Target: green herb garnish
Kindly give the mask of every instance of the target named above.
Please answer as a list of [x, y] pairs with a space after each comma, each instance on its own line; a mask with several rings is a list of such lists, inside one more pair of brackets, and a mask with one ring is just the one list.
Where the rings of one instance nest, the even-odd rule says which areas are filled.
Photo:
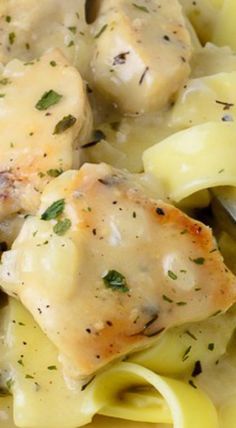
[[170, 270], [168, 270], [168, 276], [173, 280], [177, 280], [177, 278], [178, 278], [176, 274]]
[[189, 346], [185, 351], [183, 355], [182, 360], [183, 362], [188, 359], [190, 351], [191, 351], [192, 347], [193, 346]]
[[65, 206], [65, 200], [63, 199], [59, 199], [61, 200], [56, 201], [50, 206], [47, 208], [45, 212], [41, 215], [41, 219], [46, 221], [57, 218], [63, 211]]
[[63, 170], [61, 169], [51, 169], [47, 171], [47, 175], [51, 176], [49, 177], [53, 177], [55, 178], [62, 174], [63, 172]]
[[15, 41], [16, 36], [14, 32], [10, 32], [12, 33], [9, 33], [8, 37], [10, 45], [13, 45]]
[[201, 257], [195, 259], [189, 258], [190, 260], [191, 261], [198, 265], [203, 265], [205, 262], [205, 258]]
[[59, 94], [53, 90], [49, 90], [42, 95], [41, 99], [37, 102], [35, 106], [37, 110], [43, 111], [41, 110], [46, 110], [50, 107], [58, 103], [62, 97], [63, 96]]
[[27, 374], [25, 376], [26, 379], [33, 379], [35, 378], [31, 375]]
[[197, 340], [197, 337], [192, 333], [188, 330], [186, 330], [185, 333], [186, 334], [194, 340]]
[[215, 347], [214, 343], [209, 343], [208, 346], [208, 350], [213, 351]]
[[106, 24], [105, 24], [94, 37], [95, 39], [99, 38], [106, 29], [108, 25]]
[[53, 228], [54, 233], [55, 233], [60, 236], [64, 235], [68, 230], [71, 226], [71, 220], [66, 218], [67, 219], [61, 220], [59, 220], [55, 226]]
[[166, 295], [162, 295], [163, 300], [169, 303], [173, 303], [173, 300], [171, 299], [167, 296]]
[[50, 365], [52, 366], [48, 366], [47, 369], [50, 370], [57, 370], [57, 367], [54, 365]]
[[120, 273], [115, 270], [110, 270], [106, 275], [102, 277], [103, 280], [106, 287], [109, 288], [110, 288], [115, 291], [126, 292], [130, 291], [127, 285], [126, 278]]
[[144, 6], [139, 5], [134, 3], [131, 4], [137, 9], [143, 12], [148, 13], [149, 13], [149, 10]]
[[74, 34], [76, 34], [77, 28], [75, 26], [71, 26], [67, 28]]
[[70, 114], [67, 116], [63, 117], [63, 119], [59, 121], [55, 127], [53, 134], [60, 134], [67, 130], [67, 129], [71, 127], [75, 124], [76, 120], [76, 118]]

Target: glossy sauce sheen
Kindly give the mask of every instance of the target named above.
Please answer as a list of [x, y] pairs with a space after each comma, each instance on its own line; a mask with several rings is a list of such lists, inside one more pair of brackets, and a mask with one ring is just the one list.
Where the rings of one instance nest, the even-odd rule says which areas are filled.
[[[132, 176], [104, 164], [98, 165], [85, 164], [79, 171], [69, 171], [51, 182], [42, 196], [40, 215], [55, 201], [64, 198], [66, 203], [63, 216], [71, 219], [72, 225], [63, 237], [58, 237], [52, 230], [55, 220], [47, 221], [31, 218], [27, 220], [11, 251], [4, 253], [1, 275], [1, 283], [7, 293], [18, 296], [24, 305], [28, 308], [44, 331], [59, 349], [68, 372], [73, 376], [83, 376], [90, 375], [114, 359], [153, 343], [164, 329], [191, 321], [198, 321], [226, 310], [236, 299], [236, 279], [225, 267], [209, 228], [190, 218], [174, 207], [161, 201], [148, 198], [141, 186]], [[125, 277], [125, 287], [121, 289], [108, 287], [103, 278], [111, 269]], [[47, 239], [47, 245], [41, 245]]]

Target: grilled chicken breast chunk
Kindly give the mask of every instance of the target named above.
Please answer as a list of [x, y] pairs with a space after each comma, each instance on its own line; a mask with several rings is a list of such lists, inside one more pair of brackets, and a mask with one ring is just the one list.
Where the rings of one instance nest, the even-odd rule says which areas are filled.
[[84, 0], [69, 0], [63, 1], [59, 0], [0, 0], [0, 62], [6, 63], [15, 58], [26, 61], [30, 61], [35, 58], [39, 57], [47, 50], [53, 48], [59, 48], [70, 62], [71, 64], [76, 65], [83, 77], [86, 73], [91, 55], [90, 50], [90, 40], [89, 33], [84, 14]]
[[140, 183], [130, 174], [115, 169], [105, 164], [96, 165], [86, 164], [78, 171], [68, 171], [50, 183], [44, 191], [38, 216], [27, 218], [23, 227], [11, 250], [3, 253], [0, 282], [5, 292], [20, 299], [59, 350], [66, 372], [72, 376], [84, 377], [92, 374], [110, 362], [131, 352], [153, 343], [165, 329], [192, 321], [199, 321], [227, 310], [236, 299], [236, 279], [227, 269], [214, 241], [210, 228], [190, 218], [178, 209], [164, 202], [147, 197]]
[[40, 194], [47, 183], [62, 172], [74, 167], [78, 167], [80, 163], [79, 148], [80, 143], [86, 141], [90, 133], [92, 122], [91, 113], [83, 83], [78, 71], [68, 63], [58, 50], [53, 50], [37, 60], [24, 63], [18, 60], [11, 61], [3, 70], [0, 76], [0, 211], [0, 220], [15, 212], [32, 213], [39, 207]]
[[139, 114], [146, 111], [155, 110], [164, 107], [188, 77], [190, 70], [189, 62], [192, 50], [190, 37], [180, 5], [177, 0], [139, 0], [135, 2], [123, 0], [102, 0], [98, 16], [92, 28], [95, 44], [95, 50], [92, 62], [93, 80], [97, 88], [121, 108], [125, 112], [132, 114]]

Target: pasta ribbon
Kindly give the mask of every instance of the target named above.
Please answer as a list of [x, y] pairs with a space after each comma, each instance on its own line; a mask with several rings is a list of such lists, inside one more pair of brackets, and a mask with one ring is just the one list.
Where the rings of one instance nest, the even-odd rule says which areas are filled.
[[144, 167], [145, 171], [153, 174], [162, 181], [167, 193], [172, 200], [178, 202], [196, 192], [200, 190], [216, 186], [229, 185], [236, 186], [236, 166], [235, 162], [236, 152], [236, 144], [235, 140], [236, 130], [236, 124], [232, 123], [224, 123], [210, 122], [205, 124], [199, 125], [177, 133], [171, 136], [145, 151], [143, 157]]
[[[100, 414], [130, 419], [134, 418], [140, 421], [144, 420], [155, 423], [167, 423], [172, 420], [174, 428], [214, 428], [218, 428], [218, 422], [216, 410], [212, 403], [202, 391], [181, 381], [160, 376], [145, 368], [132, 363], [119, 363], [97, 377], [95, 382], [89, 386], [90, 391], [87, 397], [88, 399], [82, 411], [90, 413], [90, 402], [96, 403], [97, 410]], [[132, 392], [144, 390], [143, 399], [135, 397], [126, 401], [125, 396], [125, 390]], [[150, 393], [154, 388], [159, 394]], [[170, 410], [169, 414], [166, 405], [167, 404]]]
[[233, 334], [235, 328], [236, 308], [234, 305], [227, 313], [196, 323], [190, 323], [179, 327], [173, 328], [163, 334], [155, 345], [145, 350], [130, 355], [129, 361], [145, 367], [159, 374], [171, 376], [183, 376], [190, 375], [193, 370], [196, 361], [201, 361], [202, 367], [204, 372], [206, 368], [214, 364], [226, 351], [227, 346]]
[[20, 303], [13, 299], [9, 300], [9, 325], [7, 333], [8, 357], [11, 370], [11, 375], [8, 380], [13, 397], [13, 405], [14, 421], [17, 427], [33, 427], [42, 428], [50, 426], [59, 428], [80, 426], [85, 425], [91, 421], [93, 415], [83, 414], [81, 410], [81, 403], [86, 397], [86, 391], [82, 392], [80, 388], [69, 389], [65, 383], [58, 359], [58, 354], [56, 349], [34, 321], [31, 316]]
[[220, 14], [219, 14], [214, 26], [214, 30], [212, 40], [216, 44], [222, 46], [229, 45], [235, 52], [236, 48], [235, 28], [236, 14], [236, 4], [235, 0], [224, 0], [222, 8]]
[[199, 124], [212, 121], [233, 121], [236, 116], [236, 72], [219, 73], [209, 76], [190, 80], [179, 94], [179, 95], [170, 116], [169, 125], [172, 129], [182, 129], [192, 127]]

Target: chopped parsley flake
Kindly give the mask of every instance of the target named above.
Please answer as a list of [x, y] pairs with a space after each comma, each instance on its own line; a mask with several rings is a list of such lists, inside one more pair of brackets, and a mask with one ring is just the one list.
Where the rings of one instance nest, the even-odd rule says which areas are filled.
[[9, 16], [6, 16], [5, 21], [8, 23], [12, 22], [11, 21], [11, 16], [7, 15]]
[[71, 226], [71, 220], [67, 218], [63, 220], [59, 220], [53, 228], [54, 233], [55, 233], [60, 236], [64, 235], [69, 229]]
[[132, 3], [133, 7], [134, 7], [139, 10], [146, 13], [149, 13], [149, 10], [144, 6], [139, 5], [134, 3]]
[[56, 67], [57, 63], [53, 60], [51, 62], [50, 60], [50, 64], [52, 67]]
[[54, 365], [50, 365], [52, 366], [48, 366], [47, 369], [50, 370], [57, 370], [57, 367]]
[[209, 343], [208, 346], [208, 350], [213, 351], [215, 347], [215, 344], [213, 343]]
[[10, 32], [12, 33], [9, 33], [8, 37], [10, 45], [13, 45], [15, 41], [16, 36], [14, 32]]
[[55, 178], [62, 174], [63, 172], [63, 170], [61, 169], [51, 169], [47, 171], [47, 175], [51, 176], [49, 177], [53, 177]]
[[76, 121], [76, 118], [70, 114], [66, 116], [61, 120], [59, 121], [55, 127], [53, 134], [60, 134], [62, 133], [74, 125]]
[[50, 107], [56, 104], [61, 100], [62, 96], [53, 90], [49, 90], [42, 95], [41, 99], [37, 102], [35, 106], [37, 110], [43, 111], [41, 110], [46, 110]]
[[177, 280], [177, 278], [178, 278], [176, 274], [170, 270], [168, 270], [168, 276], [173, 280]]
[[185, 351], [183, 355], [182, 360], [183, 362], [187, 360], [189, 356], [189, 354], [192, 348], [191, 344]]
[[188, 330], [186, 330], [185, 333], [186, 334], [194, 340], [197, 340], [197, 337], [192, 333]]
[[57, 218], [63, 211], [65, 206], [65, 200], [63, 199], [59, 199], [61, 200], [56, 201], [50, 206], [47, 208], [45, 212], [41, 215], [41, 219], [46, 221]]
[[203, 265], [205, 262], [205, 258], [201, 257], [195, 259], [189, 258], [190, 260], [191, 261], [198, 265]]
[[106, 29], [108, 26], [109, 25], [105, 24], [94, 37], [95, 39], [99, 38]]
[[162, 295], [163, 300], [169, 303], [173, 303], [173, 300], [171, 299], [167, 296], [166, 295]]
[[76, 34], [77, 29], [76, 28], [75, 26], [71, 26], [67, 28], [74, 34]]
[[106, 275], [105, 274], [102, 278], [106, 287], [109, 288], [110, 288], [114, 291], [127, 292], [129, 291], [129, 289], [127, 285], [126, 278], [120, 273], [115, 270], [109, 270]]

